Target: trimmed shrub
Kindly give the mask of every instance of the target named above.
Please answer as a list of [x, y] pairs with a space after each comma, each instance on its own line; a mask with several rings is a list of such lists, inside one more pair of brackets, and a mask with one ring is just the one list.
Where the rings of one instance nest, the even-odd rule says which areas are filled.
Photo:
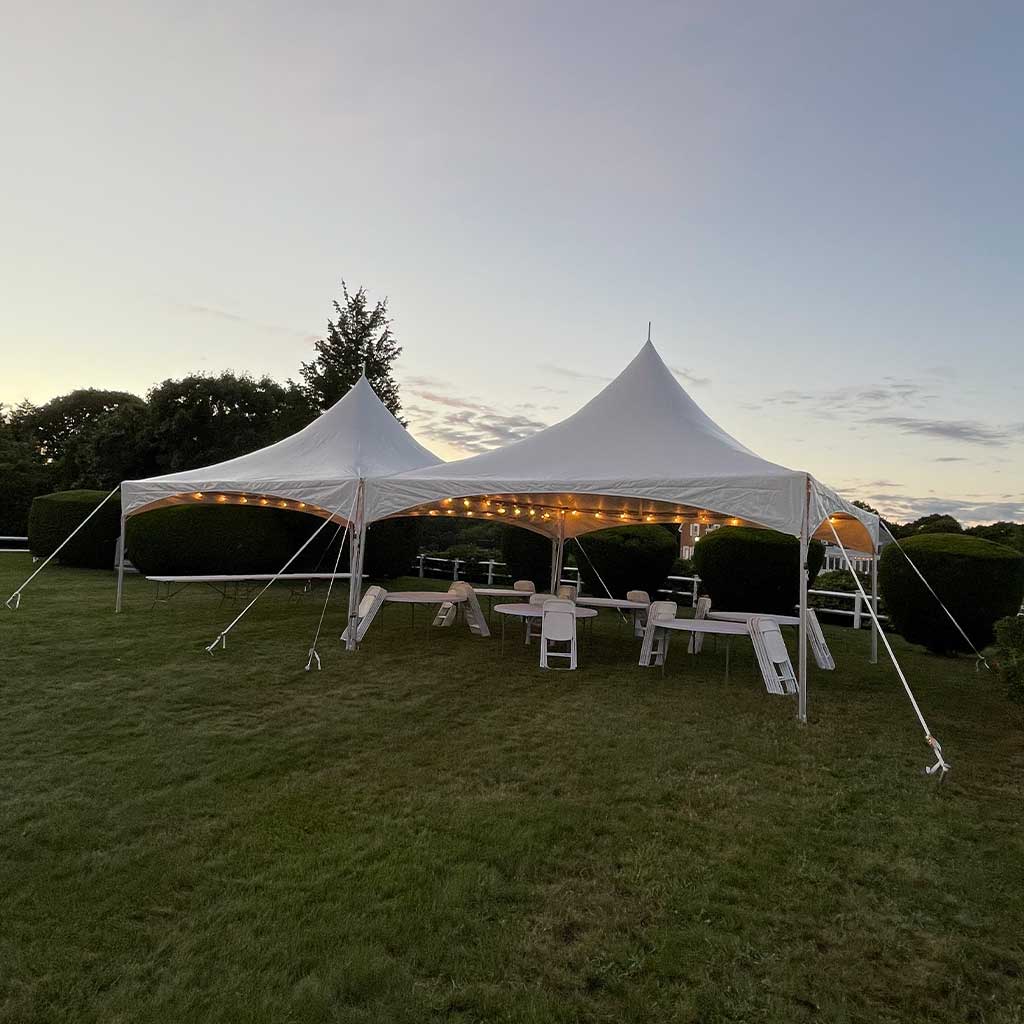
[[507, 571], [513, 581], [524, 580], [531, 580], [539, 592], [547, 592], [550, 585], [552, 550], [552, 544], [550, 539], [525, 528], [506, 526], [502, 534], [501, 543], [502, 560], [507, 564]]
[[371, 577], [391, 579], [412, 574], [412, 567], [419, 550], [421, 534], [421, 524], [419, 519], [410, 517], [384, 520], [368, 525], [367, 534], [364, 574]]
[[654, 597], [670, 572], [678, 554], [678, 539], [660, 526], [625, 526], [600, 531], [585, 535], [582, 539], [583, 555], [577, 550], [577, 564], [586, 593], [596, 596], [604, 596], [604, 588], [598, 578], [598, 573], [614, 597], [623, 598], [630, 589], [643, 589]]
[[[995, 622], [1002, 617], [1015, 614], [1020, 607], [1024, 590], [1024, 555], [1008, 547], [962, 534], [925, 534], [902, 540], [901, 545], [977, 647], [981, 649], [993, 641]], [[879, 563], [880, 586], [893, 627], [909, 642], [922, 645], [934, 653], [947, 654], [971, 650], [894, 543], [883, 550]]]
[[[29, 548], [34, 555], [46, 557], [52, 554], [60, 545], [107, 496], [108, 492], [89, 490], [71, 490], [37, 496], [32, 502], [28, 523]], [[120, 528], [120, 496], [114, 496], [103, 507], [60, 553], [58, 560], [65, 565], [88, 568], [109, 569], [113, 567]]]
[[[799, 580], [798, 573], [800, 544], [798, 538], [775, 531], [745, 527], [723, 527], [701, 538], [695, 547], [693, 560], [704, 592], [710, 596], [715, 609], [791, 615], [799, 600]], [[812, 540], [808, 553], [808, 586], [812, 585], [824, 561], [824, 544]]]
[[669, 575], [676, 576], [692, 576], [697, 574], [692, 559], [676, 558], [671, 568]]
[[[238, 506], [182, 505], [155, 509], [129, 518], [126, 525], [126, 546], [129, 559], [144, 575], [183, 575], [276, 573], [323, 522], [317, 517], [296, 511]], [[338, 528], [329, 523], [288, 571], [312, 571], [320, 560], [324, 572], [333, 568], [337, 548], [330, 543]]]
[[995, 624], [994, 630], [997, 642], [996, 665], [1000, 678], [1006, 686], [1008, 698], [1014, 702], [1024, 704], [1024, 616], [1014, 615], [1002, 619]]

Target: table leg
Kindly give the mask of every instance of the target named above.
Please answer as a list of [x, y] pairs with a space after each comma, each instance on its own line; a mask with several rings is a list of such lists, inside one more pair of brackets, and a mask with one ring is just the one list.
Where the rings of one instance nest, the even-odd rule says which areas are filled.
[[731, 640], [731, 636], [726, 636], [725, 645], [726, 649], [725, 662], [725, 680], [728, 684], [729, 680], [730, 658]]
[[504, 651], [505, 635], [506, 620], [507, 616], [503, 615], [502, 618], [501, 645], [500, 651], [502, 656]]

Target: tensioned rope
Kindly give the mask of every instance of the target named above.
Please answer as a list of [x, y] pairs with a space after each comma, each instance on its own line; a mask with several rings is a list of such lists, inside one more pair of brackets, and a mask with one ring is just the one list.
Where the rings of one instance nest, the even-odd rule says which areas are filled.
[[830, 518], [829, 525], [837, 545], [843, 553], [844, 559], [868, 610], [874, 626], [886, 649], [905, 690], [925, 735], [926, 741], [936, 755], [936, 763], [924, 770], [930, 775], [941, 771], [940, 779], [950, 768], [949, 764], [944, 760], [939, 742], [931, 732], [918, 704], [907, 679], [895, 655], [887, 636], [882, 629], [873, 603], [868, 597], [861, 582], [854, 569], [848, 554], [840, 539]]
[[[337, 573], [348, 530], [348, 523], [346, 523], [344, 532], [342, 536], [332, 574], [328, 586], [327, 593], [312, 645], [308, 652], [309, 656], [305, 668], [307, 672], [311, 670], [312, 662], [316, 661], [317, 671], [321, 670], [321, 661], [316, 649]], [[338, 537], [336, 531], [334, 539]]]
[[22, 584], [5, 602], [6, 606], [13, 611], [17, 610], [20, 605], [21, 593], [65, 546], [89, 521], [120, 489], [120, 483], [100, 502], [46, 559]]
[[[597, 570], [589, 556], [583, 547], [578, 537], [575, 537], [574, 540], [586, 559], [591, 568], [594, 572], [610, 600], [614, 600], [613, 596], [610, 591], [605, 582]], [[619, 614], [623, 621], [629, 623], [621, 609], [616, 608], [617, 613]]]
[[968, 644], [976, 655], [975, 668], [977, 672], [979, 662], [985, 665], [986, 669], [992, 671], [985, 657], [978, 649], [945, 604], [893, 534], [880, 520], [880, 524], [895, 544], [914, 571]]
[[307, 539], [274, 576], [257, 594], [225, 629], [221, 631], [212, 643], [205, 648], [212, 655], [219, 642], [222, 649], [226, 648], [226, 636], [273, 584], [293, 563], [321, 532], [343, 509], [340, 505]]

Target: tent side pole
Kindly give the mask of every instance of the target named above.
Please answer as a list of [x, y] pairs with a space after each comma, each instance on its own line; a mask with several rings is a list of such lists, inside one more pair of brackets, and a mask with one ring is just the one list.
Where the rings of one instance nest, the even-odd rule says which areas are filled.
[[809, 478], [805, 478], [805, 492], [801, 522], [799, 566], [799, 606], [798, 657], [798, 718], [801, 723], [807, 723], [808, 658], [807, 635], [807, 611], [808, 601], [807, 566], [809, 546], [809, 509], [810, 489]]
[[359, 480], [354, 515], [350, 536], [350, 568], [348, 612], [348, 626], [346, 644], [346, 650], [353, 651], [357, 649], [358, 610], [361, 597], [362, 581], [363, 550], [365, 545], [366, 529], [364, 510], [364, 490], [363, 481]]
[[118, 545], [118, 555], [117, 578], [115, 608], [115, 613], [121, 613], [122, 607], [125, 555], [126, 521], [126, 517], [122, 514], [120, 525], [120, 535]]
[[878, 582], [878, 560], [880, 548], [877, 543], [873, 555], [871, 569], [871, 605], [875, 613], [872, 617], [870, 664], [878, 663]]

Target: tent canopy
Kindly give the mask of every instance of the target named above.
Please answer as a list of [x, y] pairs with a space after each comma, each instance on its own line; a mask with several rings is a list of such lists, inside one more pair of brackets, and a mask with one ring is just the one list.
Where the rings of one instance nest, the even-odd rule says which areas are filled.
[[378, 478], [437, 463], [439, 459], [415, 440], [381, 402], [364, 376], [343, 398], [300, 431], [268, 447], [214, 465], [122, 484], [122, 510], [128, 516], [166, 505], [207, 503], [248, 504], [291, 508], [323, 517], [346, 519], [354, 502], [359, 480]]
[[854, 506], [804, 472], [792, 470], [760, 458], [712, 421], [685, 391], [648, 341], [622, 373], [574, 415], [522, 441], [459, 461], [428, 466], [383, 480], [367, 490], [367, 520], [400, 514], [497, 518], [552, 536], [575, 536], [616, 525], [690, 520], [766, 527], [799, 536], [805, 503], [809, 506], [810, 534], [831, 538], [830, 517], [844, 543], [861, 550], [875, 550], [878, 518]]

